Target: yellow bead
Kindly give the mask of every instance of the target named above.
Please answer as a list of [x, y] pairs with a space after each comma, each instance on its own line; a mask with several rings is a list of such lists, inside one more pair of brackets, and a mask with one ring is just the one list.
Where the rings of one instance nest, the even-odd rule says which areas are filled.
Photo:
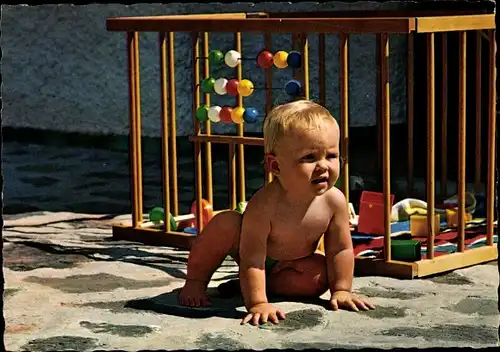
[[239, 124], [243, 122], [243, 117], [245, 110], [243, 107], [237, 107], [233, 109], [231, 114], [231, 118], [234, 123]]
[[241, 96], [246, 97], [252, 94], [254, 89], [254, 85], [253, 84], [250, 80], [246, 79], [244, 79], [240, 81], [238, 87], [238, 92]]
[[287, 61], [288, 55], [288, 53], [284, 51], [279, 51], [274, 54], [273, 61], [274, 65], [279, 68], [286, 68], [288, 65]]

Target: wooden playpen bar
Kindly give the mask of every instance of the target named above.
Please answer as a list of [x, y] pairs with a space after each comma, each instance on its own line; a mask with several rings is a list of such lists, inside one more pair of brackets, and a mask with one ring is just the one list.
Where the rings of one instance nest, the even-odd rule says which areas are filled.
[[[107, 18], [107, 30], [127, 32], [129, 72], [130, 116], [130, 158], [132, 202], [132, 224], [120, 224], [113, 227], [113, 237], [151, 244], [188, 248], [195, 236], [171, 230], [168, 213], [178, 216], [176, 153], [175, 77], [174, 32], [192, 32], [193, 80], [193, 111], [194, 135], [190, 137], [195, 148], [196, 228], [202, 229], [202, 222], [203, 172], [205, 172], [206, 197], [213, 205], [211, 154], [211, 143], [227, 144], [229, 149], [229, 186], [230, 208], [234, 208], [238, 200], [245, 202], [244, 145], [264, 146], [262, 138], [244, 136], [242, 124], [237, 124], [237, 135], [211, 135], [211, 121], [206, 121], [204, 134], [195, 112], [202, 102], [198, 87], [201, 74], [198, 60], [201, 41], [203, 46], [203, 58], [209, 55], [209, 32], [234, 32], [235, 50], [241, 53], [241, 34], [245, 32], [264, 33], [266, 50], [271, 50], [271, 33], [292, 33], [294, 46], [301, 44], [303, 63], [300, 72], [294, 72], [294, 77], [302, 76], [305, 96], [309, 100], [308, 33], [317, 33], [319, 37], [319, 99], [322, 104], [326, 102], [325, 61], [325, 35], [339, 33], [341, 157], [345, 160], [341, 176], [344, 195], [349, 201], [349, 163], [348, 146], [349, 84], [348, 69], [349, 33], [376, 34], [379, 72], [378, 77], [379, 139], [384, 200], [384, 259], [356, 258], [356, 270], [360, 273], [409, 278], [426, 276], [497, 259], [497, 250], [493, 243], [494, 222], [496, 110], [495, 25], [493, 14], [444, 14], [391, 12], [365, 12], [354, 15], [347, 13], [289, 13], [285, 14], [245, 13]], [[427, 37], [427, 170], [426, 181], [428, 213], [427, 258], [413, 262], [398, 261], [391, 258], [390, 201], [390, 111], [389, 34], [406, 34], [408, 39], [407, 72], [408, 178], [409, 191], [413, 189], [414, 63], [414, 37], [421, 34]], [[466, 144], [466, 31], [475, 31], [478, 49], [485, 40], [489, 48], [487, 165], [486, 186], [486, 246], [465, 250], [464, 241], [465, 236]], [[441, 194], [446, 194], [447, 116], [447, 63], [452, 54], [447, 51], [447, 34], [458, 31], [459, 40], [458, 147], [458, 252], [436, 257], [434, 251], [435, 228], [433, 217], [435, 206], [435, 161], [436, 87], [435, 43], [437, 34], [442, 42], [442, 65], [438, 70], [442, 74], [441, 105], [442, 142], [440, 146], [443, 159], [441, 178]], [[159, 33], [163, 169], [163, 199], [165, 210], [164, 229], [155, 229], [143, 226], [142, 212], [141, 129], [139, 56], [138, 32], [155, 32]], [[482, 135], [476, 129], [475, 189], [481, 184], [480, 160]], [[476, 99], [481, 98], [481, 50], [476, 50]], [[271, 107], [271, 70], [266, 71], [266, 113]], [[476, 100], [476, 122], [481, 123], [481, 104]], [[209, 67], [206, 59], [202, 75], [209, 77]], [[241, 64], [235, 70], [237, 79], [242, 79]], [[236, 106], [242, 106], [242, 96], [236, 95]], [[205, 168], [202, 163], [202, 143], [205, 147]], [[204, 94], [204, 104], [210, 104], [210, 94]], [[264, 182], [270, 182], [273, 176], [267, 173]]]

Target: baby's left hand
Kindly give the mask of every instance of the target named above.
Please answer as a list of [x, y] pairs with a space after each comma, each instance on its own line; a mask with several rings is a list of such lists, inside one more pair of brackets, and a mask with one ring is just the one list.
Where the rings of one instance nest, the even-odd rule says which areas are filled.
[[356, 311], [359, 311], [360, 309], [365, 310], [374, 309], [375, 307], [371, 304], [365, 300], [356, 296], [350, 292], [346, 291], [337, 291], [332, 294], [332, 296], [330, 300], [330, 304], [333, 310], [337, 310], [340, 308], [348, 309]]

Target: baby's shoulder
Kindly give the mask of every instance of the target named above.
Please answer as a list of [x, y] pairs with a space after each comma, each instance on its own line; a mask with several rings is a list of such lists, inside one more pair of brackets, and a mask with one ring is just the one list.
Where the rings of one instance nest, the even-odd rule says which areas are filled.
[[253, 207], [257, 206], [262, 209], [272, 203], [276, 196], [275, 188], [273, 184], [269, 183], [260, 188], [253, 194], [249, 200], [248, 205], [252, 205]]
[[325, 198], [325, 201], [332, 210], [335, 211], [346, 206], [347, 202], [345, 197], [342, 191], [336, 187], [332, 187], [329, 191], [324, 194]]

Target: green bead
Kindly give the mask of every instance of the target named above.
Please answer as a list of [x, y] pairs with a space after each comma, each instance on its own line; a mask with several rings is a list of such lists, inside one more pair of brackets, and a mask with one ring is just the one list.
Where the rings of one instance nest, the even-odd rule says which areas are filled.
[[176, 223], [175, 219], [171, 213], [169, 215], [170, 227], [171, 231], [176, 231], [177, 229], [177, 221]]
[[204, 93], [209, 93], [213, 91], [214, 83], [215, 85], [215, 80], [213, 77], [209, 77], [202, 80], [201, 84], [201, 88]]
[[208, 58], [210, 65], [220, 65], [224, 63], [224, 54], [219, 50], [212, 50], [209, 54]]
[[155, 207], [150, 211], [149, 216], [150, 221], [154, 222], [155, 223], [159, 223], [159, 222], [164, 220], [164, 209], [161, 207]]
[[196, 114], [197, 119], [202, 122], [208, 120], [208, 113], [209, 107], [206, 105], [202, 105], [204, 106], [201, 106], [197, 109]]
[[247, 205], [247, 202], [239, 202], [235, 210], [240, 213], [244, 213], [245, 210]]
[[[163, 208], [161, 207], [154, 207], [149, 213], [149, 220], [154, 223], [158, 224], [164, 221], [165, 212]], [[171, 213], [169, 215], [170, 226], [172, 231], [175, 231], [177, 228], [177, 223], [175, 219]]]

